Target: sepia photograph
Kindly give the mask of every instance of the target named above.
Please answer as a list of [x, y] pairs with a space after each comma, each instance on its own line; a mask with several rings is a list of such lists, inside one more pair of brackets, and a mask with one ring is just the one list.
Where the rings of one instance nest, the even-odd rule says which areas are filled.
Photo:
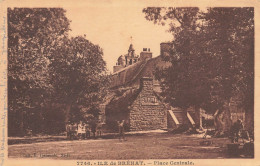
[[[7, 99], [8, 103], [7, 128], [8, 159], [69, 160], [100, 160], [95, 163], [77, 163], [77, 165], [194, 165], [192, 159], [255, 159], [255, 125], [254, 121], [255, 67], [255, 7], [214, 7], [138, 6], [121, 6], [115, 5], [56, 7], [8, 7], [6, 15], [7, 31]], [[111, 164], [105, 160], [114, 160], [118, 163]], [[153, 160], [146, 164], [142, 160]], [[165, 161], [161, 159], [169, 159], [173, 161]]]

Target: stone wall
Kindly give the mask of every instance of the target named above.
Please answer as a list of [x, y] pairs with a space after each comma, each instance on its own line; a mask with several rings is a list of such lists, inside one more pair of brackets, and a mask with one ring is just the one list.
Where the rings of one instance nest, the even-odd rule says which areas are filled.
[[140, 84], [141, 91], [136, 99], [130, 107], [130, 114], [129, 118], [130, 122], [130, 130], [133, 131], [145, 130], [162, 129], [167, 129], [167, 111], [165, 107], [153, 92], [153, 79], [151, 78], [147, 78], [147, 77], [141, 79], [141, 86]]

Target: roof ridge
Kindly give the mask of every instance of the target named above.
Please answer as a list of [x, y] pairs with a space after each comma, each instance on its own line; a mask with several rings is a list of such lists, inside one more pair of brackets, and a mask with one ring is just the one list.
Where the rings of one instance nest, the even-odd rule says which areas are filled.
[[131, 68], [134, 66], [135, 66], [143, 61], [139, 61], [135, 63], [126, 67], [122, 68], [122, 69], [117, 71], [111, 74], [113, 75], [117, 74]]
[[132, 81], [136, 79], [139, 74], [140, 76], [141, 71], [143, 70], [146, 65], [148, 61], [149, 60], [145, 60], [145, 63], [141, 64], [141, 65], [137, 73], [131, 80], [126, 83], [127, 86], [130, 82], [134, 82]]

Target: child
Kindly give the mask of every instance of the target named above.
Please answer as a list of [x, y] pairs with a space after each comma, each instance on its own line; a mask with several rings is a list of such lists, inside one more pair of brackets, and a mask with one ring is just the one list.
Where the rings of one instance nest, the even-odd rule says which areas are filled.
[[119, 133], [119, 141], [121, 141], [121, 137], [123, 137], [123, 140], [125, 140], [124, 129], [124, 120], [120, 121], [122, 122], [118, 121]]

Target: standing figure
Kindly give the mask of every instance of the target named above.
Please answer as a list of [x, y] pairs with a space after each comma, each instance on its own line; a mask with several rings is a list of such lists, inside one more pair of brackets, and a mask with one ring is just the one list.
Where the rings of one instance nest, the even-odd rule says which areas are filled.
[[66, 126], [66, 133], [67, 139], [71, 139], [71, 124], [69, 122]]
[[124, 129], [124, 120], [120, 121], [122, 122], [118, 121], [119, 133], [119, 141], [121, 141], [121, 137], [123, 137], [123, 140], [125, 140]]
[[97, 136], [100, 137], [101, 137], [102, 133], [102, 125], [103, 125], [100, 121], [97, 125]]
[[91, 129], [89, 124], [88, 123], [85, 125], [86, 137], [87, 138], [91, 137], [90, 136]]
[[243, 128], [243, 125], [241, 120], [239, 118], [233, 125], [231, 130], [233, 131], [231, 131], [233, 136], [232, 140], [233, 144], [234, 142], [238, 142], [239, 138], [240, 132]]
[[74, 139], [75, 138], [77, 134], [77, 129], [78, 131], [77, 127], [78, 127], [76, 123], [72, 123], [71, 126], [71, 132], [70, 130], [71, 134], [71, 139]]
[[80, 121], [80, 123], [78, 125], [78, 133], [79, 139], [81, 139], [85, 138], [85, 132], [86, 134], [85, 129], [85, 127], [82, 121]]
[[91, 130], [93, 134], [93, 137], [96, 138], [96, 129], [97, 125], [96, 122], [93, 121], [91, 125]]

